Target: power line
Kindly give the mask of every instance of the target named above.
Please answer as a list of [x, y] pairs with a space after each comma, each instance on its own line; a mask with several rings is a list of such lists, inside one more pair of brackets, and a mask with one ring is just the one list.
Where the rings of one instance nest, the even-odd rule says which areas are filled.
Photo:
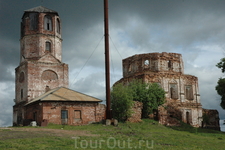
[[109, 36], [112, 43], [119, 55], [120, 55], [120, 56], [122, 60], [122, 57], [114, 43], [111, 37], [112, 36]]
[[73, 81], [72, 82], [72, 86], [74, 84], [76, 79], [86, 65], [87, 63], [90, 59], [96, 50], [102, 40], [104, 36], [102, 36], [102, 37], [97, 45], [94, 49], [91, 54], [88, 58], [84, 64], [81, 68], [77, 75], [75, 77]]

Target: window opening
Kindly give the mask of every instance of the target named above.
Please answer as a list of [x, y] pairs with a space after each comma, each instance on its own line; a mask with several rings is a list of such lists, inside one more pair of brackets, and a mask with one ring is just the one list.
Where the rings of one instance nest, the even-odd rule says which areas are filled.
[[172, 63], [169, 59], [169, 61], [167, 61], [168, 65], [169, 70], [172, 66]]
[[75, 110], [74, 112], [74, 116], [75, 120], [81, 120], [81, 110]]
[[193, 100], [193, 90], [191, 85], [187, 85], [189, 86], [185, 86], [185, 95], [186, 99], [191, 100]]
[[61, 110], [61, 119], [68, 119], [68, 110]]
[[68, 124], [68, 110], [61, 110], [61, 122], [64, 126], [64, 124]]
[[44, 18], [44, 29], [50, 31], [52, 31], [52, 18], [50, 16], [46, 15]]
[[131, 72], [132, 70], [132, 65], [130, 63], [129, 66], [128, 71]]
[[57, 28], [57, 33], [60, 33], [60, 22], [58, 18], [57, 20], [57, 24], [56, 22]]
[[30, 22], [30, 26], [29, 24], [30, 30], [36, 30], [38, 26], [38, 14], [36, 13], [31, 13], [29, 14]]
[[189, 117], [189, 112], [186, 112], [186, 120], [187, 124], [190, 124]]
[[33, 112], [33, 120], [36, 121], [37, 121], [37, 112]]
[[51, 52], [51, 43], [50, 42], [46, 42], [45, 45], [45, 50]]
[[170, 84], [170, 98], [174, 99], [178, 99], [178, 91], [177, 84]]
[[144, 66], [145, 68], [149, 67], [149, 63], [150, 65], [149, 60], [145, 60], [144, 62]]
[[23, 89], [21, 89], [21, 101], [23, 98]]

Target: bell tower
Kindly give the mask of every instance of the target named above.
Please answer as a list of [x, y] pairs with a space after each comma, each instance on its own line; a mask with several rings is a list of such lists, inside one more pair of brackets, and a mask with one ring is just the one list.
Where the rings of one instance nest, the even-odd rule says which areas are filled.
[[61, 25], [59, 16], [57, 12], [41, 6], [24, 11], [22, 18], [21, 26], [20, 51], [20, 62], [19, 66], [15, 70], [16, 77], [15, 84], [15, 90], [16, 94], [15, 101], [15, 106], [24, 103], [31, 101], [34, 98], [46, 92], [46, 90], [51, 89], [62, 86], [64, 87], [68, 87], [68, 65], [62, 62], [61, 56], [62, 50]]
[[49, 53], [54, 56], [54, 57], [60, 61], [61, 61], [61, 45], [62, 41], [61, 36], [61, 32], [60, 19], [58, 13], [54, 11], [41, 6], [27, 10], [26, 9], [22, 18], [21, 27], [21, 41], [20, 39], [21, 47], [21, 62], [23, 62], [25, 58], [26, 59], [38, 59], [47, 53]]

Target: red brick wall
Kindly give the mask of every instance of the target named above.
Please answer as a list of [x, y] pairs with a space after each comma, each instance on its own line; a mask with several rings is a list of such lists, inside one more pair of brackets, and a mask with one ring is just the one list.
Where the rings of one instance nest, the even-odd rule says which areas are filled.
[[[100, 104], [96, 103], [75, 102], [38, 102], [38, 103], [31, 105], [27, 106], [26, 113], [26, 119], [32, 119], [33, 115], [33, 114], [36, 110], [38, 118], [37, 121], [38, 125], [41, 125], [41, 123], [44, 119], [48, 120], [48, 123], [61, 124], [62, 124], [61, 119], [61, 110], [67, 110], [68, 112], [68, 117], [67, 124], [70, 125], [79, 125], [88, 124], [94, 122], [99, 122], [103, 120], [105, 116], [105, 105]], [[81, 119], [77, 119], [75, 114], [75, 110], [80, 111], [81, 113]]]

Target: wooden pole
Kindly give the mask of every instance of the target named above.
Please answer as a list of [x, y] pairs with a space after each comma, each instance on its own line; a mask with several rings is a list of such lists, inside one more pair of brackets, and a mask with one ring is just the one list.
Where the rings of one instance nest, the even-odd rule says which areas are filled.
[[104, 0], [104, 23], [105, 39], [105, 70], [106, 86], [106, 119], [110, 119], [112, 118], [111, 115], [111, 111], [110, 102], [111, 104], [110, 97], [110, 63], [109, 59], [110, 61], [109, 54], [109, 32], [108, 15], [108, 0]]

